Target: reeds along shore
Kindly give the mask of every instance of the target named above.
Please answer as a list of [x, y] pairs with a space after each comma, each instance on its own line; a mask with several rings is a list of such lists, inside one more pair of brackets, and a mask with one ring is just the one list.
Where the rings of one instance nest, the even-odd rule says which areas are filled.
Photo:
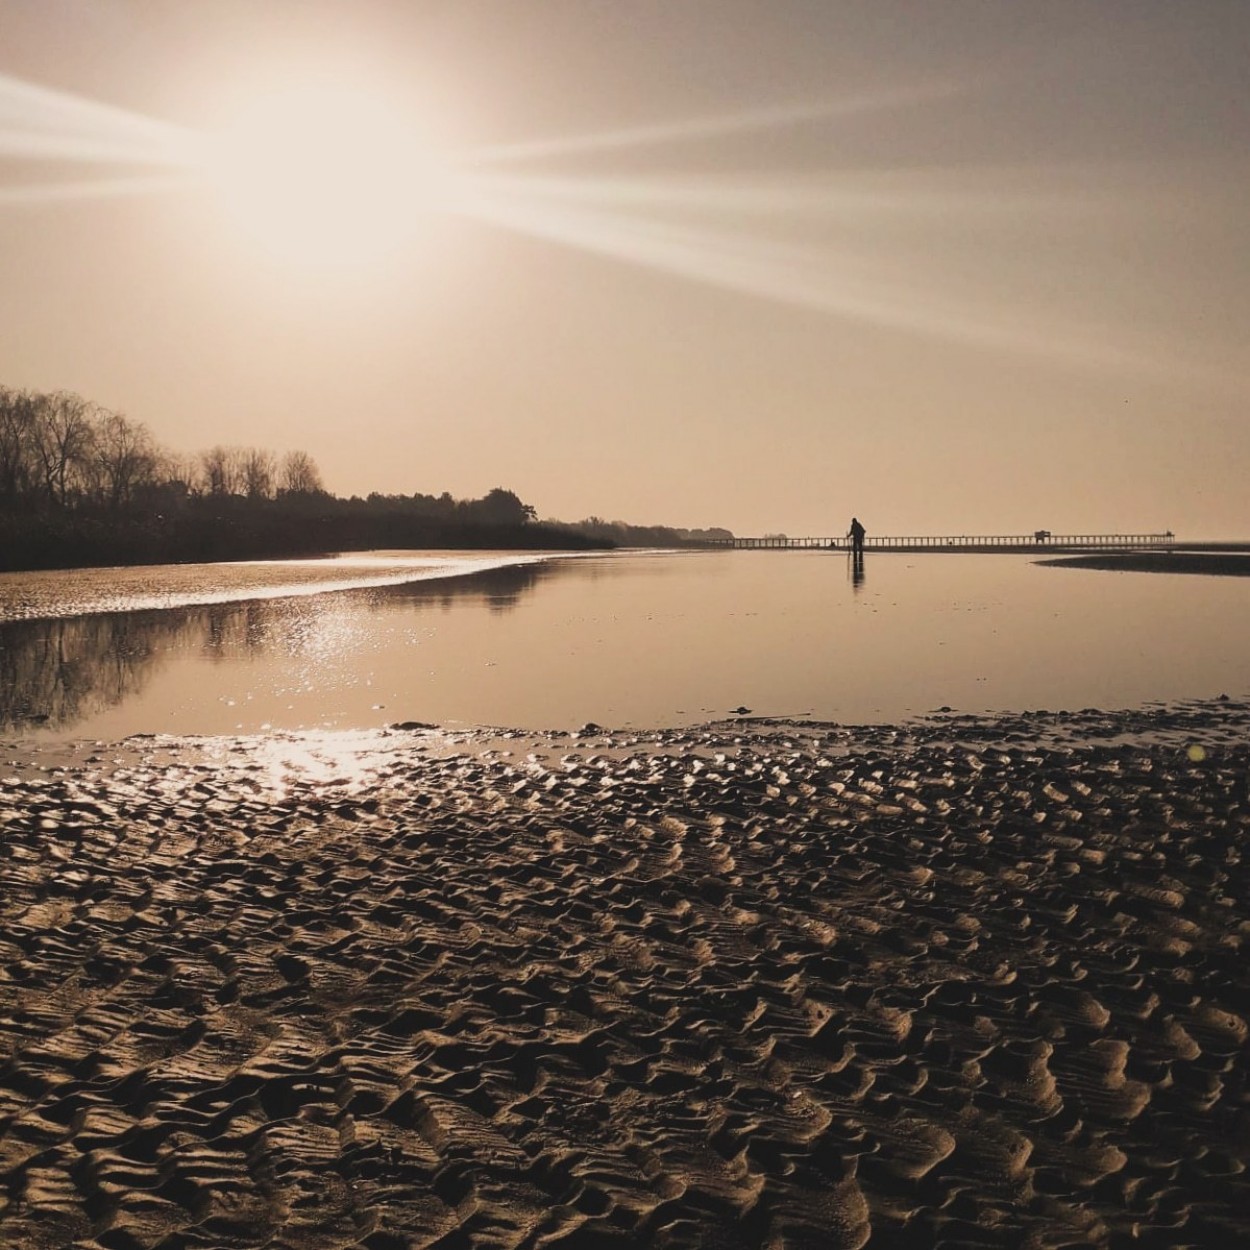
[[895, 730], [735, 724], [679, 734], [481, 738], [395, 731], [346, 756], [314, 740], [146, 741], [66, 756], [5, 750], [0, 849], [0, 1245], [16, 1248], [446, 1247], [1220, 1247], [1250, 1244], [1248, 744], [1250, 705], [1224, 702], [1135, 713], [952, 718]]

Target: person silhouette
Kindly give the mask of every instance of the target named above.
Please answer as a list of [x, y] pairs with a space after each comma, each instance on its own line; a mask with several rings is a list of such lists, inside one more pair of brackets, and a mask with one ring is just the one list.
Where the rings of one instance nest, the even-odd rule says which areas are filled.
[[849, 536], [851, 540], [853, 554], [862, 556], [864, 548], [865, 529], [855, 516], [850, 523]]

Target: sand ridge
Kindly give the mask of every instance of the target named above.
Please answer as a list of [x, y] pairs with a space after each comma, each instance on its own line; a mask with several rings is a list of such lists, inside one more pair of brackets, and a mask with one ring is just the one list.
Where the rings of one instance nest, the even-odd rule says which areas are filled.
[[275, 768], [272, 740], [143, 741], [50, 754], [7, 752], [0, 813], [0, 1243], [15, 1247], [369, 1247], [1117, 1247], [1226, 1246], [1250, 1241], [1250, 1020], [1249, 705], [1227, 701], [1124, 713], [1029, 714], [993, 719], [948, 716], [897, 729], [735, 723], [676, 734], [444, 735], [416, 729], [375, 736], [350, 764], [329, 754]]

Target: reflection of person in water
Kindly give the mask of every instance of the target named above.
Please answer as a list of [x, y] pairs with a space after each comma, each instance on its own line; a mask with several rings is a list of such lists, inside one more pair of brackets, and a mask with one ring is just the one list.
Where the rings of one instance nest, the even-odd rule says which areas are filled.
[[853, 517], [850, 525], [849, 534], [853, 553], [862, 556], [864, 547], [865, 529], [855, 516]]

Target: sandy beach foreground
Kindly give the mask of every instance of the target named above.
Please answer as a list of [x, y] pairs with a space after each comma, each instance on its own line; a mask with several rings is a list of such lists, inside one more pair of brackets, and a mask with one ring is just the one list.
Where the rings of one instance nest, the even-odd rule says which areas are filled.
[[334, 739], [141, 740], [64, 749], [0, 748], [0, 1243], [9, 1248], [454, 1247], [1197, 1247], [1250, 1245], [1250, 969], [1250, 705], [1223, 701], [1124, 713], [1036, 713], [990, 720], [950, 716], [895, 729], [733, 723], [685, 733], [456, 736], [412, 728]]

